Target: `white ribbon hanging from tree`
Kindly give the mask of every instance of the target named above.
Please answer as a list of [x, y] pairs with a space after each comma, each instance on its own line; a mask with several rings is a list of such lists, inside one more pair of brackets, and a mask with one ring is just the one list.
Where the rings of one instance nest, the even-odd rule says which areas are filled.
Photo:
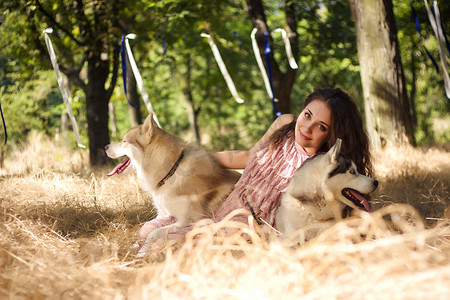
[[139, 71], [133, 56], [129, 43], [128, 39], [135, 39], [137, 35], [133, 34], [129, 34], [125, 36], [125, 43], [127, 55], [133, 73], [145, 104], [147, 109], [149, 113], [153, 113], [153, 117], [158, 126], [161, 127], [151, 104], [147, 93], [144, 87], [142, 78]]
[[78, 128], [69, 100], [68, 94], [63, 82], [63, 80], [56, 57], [52, 44], [51, 40], [48, 34], [53, 32], [52, 28], [48, 28], [43, 31], [46, 43], [52, 64], [55, 71], [57, 77], [57, 81], [62, 95], [67, 111], [73, 127], [73, 129], [78, 146], [82, 148], [87, 148], [82, 143], [79, 134]]
[[266, 90], [271, 100], [273, 97], [273, 95], [269, 79], [265, 68], [262, 60], [258, 45], [255, 36], [258, 28], [254, 28], [251, 33], [252, 47], [255, 57], [258, 66], [262, 75]]
[[[256, 39], [256, 33], [258, 29], [254, 27], [251, 33], [252, 47], [255, 57], [258, 66], [262, 75], [266, 90], [272, 100], [273, 96], [272, 90], [270, 85], [270, 81], [263, 63], [259, 49]], [[283, 41], [285, 46], [286, 54], [288, 58], [289, 64], [292, 69], [298, 69], [298, 66], [293, 55], [291, 45], [289, 39], [285, 30], [280, 28], [274, 30], [274, 32], [282, 34]]]
[[446, 95], [450, 100], [450, 79], [449, 74], [447, 68], [447, 60], [445, 51], [443, 31], [441, 27], [440, 13], [438, 8], [437, 1], [434, 1], [433, 5], [434, 7], [434, 15], [429, 6], [427, 0], [424, 0], [427, 12], [430, 22], [439, 44], [440, 59], [443, 70], [444, 83]]
[[216, 61], [222, 74], [231, 93], [235, 100], [239, 103], [243, 103], [244, 101], [238, 94], [238, 93], [232, 80], [222, 59], [219, 51], [211, 36], [207, 34], [203, 33], [202, 32], [201, 37], [205, 37], [208, 38], [208, 41]]
[[285, 46], [286, 54], [288, 58], [289, 64], [292, 69], [298, 69], [298, 66], [293, 55], [290, 42], [286, 32], [284, 29], [280, 28], [276, 29], [273, 31], [277, 33], [281, 32], [283, 40]]

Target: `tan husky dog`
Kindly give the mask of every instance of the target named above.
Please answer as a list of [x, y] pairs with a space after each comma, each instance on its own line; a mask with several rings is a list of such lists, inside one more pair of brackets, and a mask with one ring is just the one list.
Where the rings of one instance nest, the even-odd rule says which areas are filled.
[[114, 159], [122, 157], [127, 157], [124, 161], [115, 167], [108, 175], [120, 174], [131, 164], [135, 169], [140, 182], [143, 188], [150, 193], [154, 206], [157, 210], [157, 217], [174, 216], [177, 221], [173, 224], [159, 228], [151, 232], [144, 245], [138, 253], [138, 257], [143, 257], [146, 253], [155, 239], [165, 236], [170, 232], [204, 218], [210, 218], [232, 190], [240, 175], [223, 167], [206, 151], [198, 146], [186, 143], [179, 138], [168, 133], [156, 125], [151, 113], [142, 125], [130, 129], [119, 143], [113, 143], [105, 147], [107, 155]]
[[[301, 244], [313, 238], [319, 233], [334, 223], [328, 220], [337, 221], [341, 219], [345, 207], [350, 207], [354, 209], [362, 209], [369, 212], [370, 208], [368, 201], [360, 194], [368, 194], [376, 190], [379, 181], [358, 173], [354, 163], [340, 154], [341, 140], [337, 139], [336, 143], [327, 153], [317, 155], [309, 159], [297, 170], [288, 186], [287, 190], [282, 197], [279, 209], [275, 217], [275, 227], [286, 237], [290, 236]], [[303, 230], [303, 238], [291, 236]]]

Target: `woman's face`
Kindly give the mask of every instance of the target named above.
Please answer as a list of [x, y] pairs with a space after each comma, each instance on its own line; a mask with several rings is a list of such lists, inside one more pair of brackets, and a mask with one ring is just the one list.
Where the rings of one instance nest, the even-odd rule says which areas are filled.
[[327, 142], [330, 135], [331, 117], [331, 111], [325, 102], [321, 100], [314, 100], [308, 104], [298, 117], [295, 129], [295, 139], [297, 143], [305, 149], [308, 154], [313, 154], [317, 153], [323, 144]]

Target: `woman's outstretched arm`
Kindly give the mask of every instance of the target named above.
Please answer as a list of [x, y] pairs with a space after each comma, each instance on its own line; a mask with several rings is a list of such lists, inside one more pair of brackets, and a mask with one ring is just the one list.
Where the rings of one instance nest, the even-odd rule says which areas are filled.
[[272, 124], [260, 140], [249, 150], [237, 150], [216, 152], [212, 152], [211, 155], [221, 164], [226, 168], [235, 169], [244, 169], [252, 153], [258, 149], [261, 145], [269, 140], [272, 133], [287, 124], [294, 120], [294, 116], [290, 114], [286, 114], [277, 118]]

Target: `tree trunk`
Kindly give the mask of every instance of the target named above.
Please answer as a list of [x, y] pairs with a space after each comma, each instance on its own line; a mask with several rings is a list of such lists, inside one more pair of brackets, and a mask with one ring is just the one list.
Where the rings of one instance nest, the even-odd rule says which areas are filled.
[[191, 86], [191, 58], [190, 54], [186, 54], [186, 86], [183, 90], [183, 94], [182, 96], [187, 108], [189, 118], [190, 126], [193, 136], [195, 143], [200, 144], [201, 140], [198, 126], [197, 121], [197, 117], [199, 113], [199, 109], [196, 110], [194, 106], [194, 100], [192, 95]]
[[[276, 104], [277, 110], [283, 114], [286, 113], [290, 113], [290, 96], [296, 76], [296, 70], [290, 68], [287, 59], [286, 62], [287, 68], [285, 73], [281, 72], [279, 65], [273, 55], [273, 51], [270, 52], [270, 65], [272, 73], [272, 79], [274, 92], [274, 96], [277, 100]], [[267, 66], [265, 54], [264, 32], [271, 32], [267, 24], [263, 6], [261, 0], [247, 0], [247, 8], [254, 27], [258, 29], [256, 37], [262, 59], [267, 71]], [[296, 31], [296, 22], [295, 11], [293, 2], [289, 0], [285, 0], [285, 10], [287, 26], [285, 29], [289, 37], [293, 53], [295, 59], [298, 60], [298, 35]], [[269, 34], [269, 43], [272, 43], [272, 39]], [[270, 49], [274, 49], [272, 45]]]
[[417, 80], [417, 77], [415, 53], [417, 51], [416, 46], [414, 40], [412, 43], [412, 47], [410, 51], [411, 59], [411, 72], [412, 76], [411, 83], [411, 89], [409, 97], [411, 119], [413, 124], [413, 128], [417, 126], [417, 116], [415, 106], [415, 98], [417, 90], [416, 84]]
[[[86, 96], [86, 111], [88, 127], [88, 133], [90, 156], [90, 162], [92, 166], [106, 164], [108, 160], [104, 148], [110, 141], [108, 125], [108, 103], [116, 84], [119, 64], [120, 45], [116, 43], [119, 36], [118, 28], [121, 28], [119, 20], [120, 6], [117, 1], [101, 2], [93, 6], [83, 1], [62, 2], [55, 6], [41, 4], [42, 1], [37, 0], [26, 3], [26, 8], [31, 30], [40, 35], [41, 31], [35, 25], [35, 11], [40, 12], [39, 21], [44, 25], [57, 29], [55, 34], [62, 39], [68, 38], [73, 42], [84, 52], [84, 56], [77, 50], [72, 51], [69, 47], [63, 47], [67, 52], [60, 56], [64, 59], [59, 60], [59, 65], [62, 72], [66, 74], [70, 81], [84, 91]], [[35, 39], [38, 49], [42, 54], [46, 52], [39, 39]], [[87, 61], [87, 80], [80, 75]], [[69, 29], [75, 26], [78, 30], [78, 34]], [[108, 88], [104, 85], [110, 77]], [[67, 46], [68, 42], [62, 42]]]
[[367, 129], [373, 145], [376, 150], [387, 145], [398, 146], [406, 143], [415, 144], [413, 132], [413, 125], [410, 113], [410, 108], [400, 56], [396, 25], [391, 0], [349, 0], [355, 22], [358, 52], [361, 69], [361, 73]]
[[4, 147], [1, 147], [0, 150], [0, 170], [3, 169], [5, 157], [5, 153], [6, 151]]
[[109, 120], [108, 109], [109, 96], [105, 88], [105, 84], [109, 74], [109, 65], [107, 61], [103, 61], [100, 59], [100, 55], [92, 54], [88, 61], [88, 83], [86, 89], [86, 102], [89, 144], [90, 156], [90, 164], [93, 166], [106, 164], [108, 160], [104, 148], [110, 141], [108, 124]]
[[115, 112], [115, 106], [113, 102], [109, 102], [109, 115], [111, 122], [111, 133], [113, 138], [116, 137], [117, 133], [117, 124]]

